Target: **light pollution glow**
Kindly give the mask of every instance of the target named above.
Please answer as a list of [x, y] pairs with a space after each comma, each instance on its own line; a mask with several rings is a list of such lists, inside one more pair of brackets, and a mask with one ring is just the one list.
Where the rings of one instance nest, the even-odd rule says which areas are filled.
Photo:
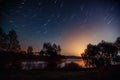
[[80, 56], [80, 53], [84, 52], [84, 50], [89, 43], [94, 44], [96, 44], [103, 40], [111, 42], [114, 42], [117, 37], [120, 36], [120, 29], [119, 24], [120, 26], [120, 20], [119, 16], [120, 12], [120, 5], [119, 1], [115, 0], [64, 0], [56, 0], [56, 2], [49, 0], [2, 0], [0, 4], [1, 4], [0, 12], [0, 26], [2, 26], [5, 30], [7, 32], [12, 29], [13, 29], [17, 32], [20, 43], [22, 50], [27, 50], [27, 46], [32, 46], [34, 50], [34, 52], [39, 52], [41, 49], [44, 42], [48, 42], [55, 43], [60, 45], [62, 50], [61, 54], [66, 55], [71, 55]]
[[[117, 30], [114, 28], [110, 26], [105, 27], [103, 26], [93, 25], [90, 27], [90, 25], [84, 25], [83, 28], [79, 27], [79, 30], [78, 28], [76, 29], [70, 29], [72, 30], [68, 32], [68, 33], [63, 39], [61, 43], [62, 51], [63, 54], [67, 55], [71, 55], [80, 56], [81, 53], [84, 52], [85, 47], [86, 49], [87, 44], [91, 43], [92, 44], [96, 44], [100, 42], [102, 40], [108, 41], [110, 42], [114, 42], [116, 38], [117, 37], [119, 36]], [[89, 26], [89, 27], [88, 29], [84, 28], [84, 27], [88, 26]]]
[[[108, 41], [110, 42], [114, 42], [115, 40], [119, 35], [116, 29], [111, 26], [103, 27], [105, 26], [91, 25], [92, 26], [88, 25], [81, 25], [77, 28], [73, 28], [68, 31], [66, 31], [66, 33], [63, 38], [60, 41], [54, 42], [61, 45], [62, 50], [61, 54], [66, 55], [80, 56], [81, 52], [82, 54], [86, 48], [87, 44], [91, 43], [92, 44], [96, 44], [100, 42], [102, 40]], [[39, 44], [34, 42], [35, 43], [30, 43], [35, 45], [32, 46], [34, 47], [34, 51], [36, 52], [40, 51], [40, 46], [42, 47], [43, 42], [42, 44], [41, 42], [39, 46]], [[24, 41], [22, 45], [23, 45], [30, 46], [28, 45], [27, 45], [28, 41], [27, 43], [26, 41], [26, 45]], [[24, 48], [24, 50], [28, 49], [26, 48], [28, 47]], [[88, 26], [89, 26], [89, 28], [85, 28]]]

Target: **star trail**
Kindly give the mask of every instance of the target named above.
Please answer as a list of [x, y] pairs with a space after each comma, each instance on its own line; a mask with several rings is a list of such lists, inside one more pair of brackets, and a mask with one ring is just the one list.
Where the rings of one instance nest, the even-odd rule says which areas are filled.
[[40, 51], [41, 47], [44, 42], [50, 42], [60, 44], [62, 48], [62, 54], [69, 55], [78, 55], [82, 52], [83, 52], [86, 47], [87, 44], [90, 43], [96, 44], [102, 40], [104, 40], [112, 42], [118, 37], [120, 33], [120, 29], [119, 24], [120, 26], [120, 20], [119, 16], [120, 12], [120, 5], [119, 1], [115, 0], [0, 0], [0, 26], [4, 28], [7, 33], [10, 29], [14, 29], [17, 31], [18, 37], [19, 38], [22, 49], [25, 50], [29, 46], [33, 46], [35, 52], [36, 51]]

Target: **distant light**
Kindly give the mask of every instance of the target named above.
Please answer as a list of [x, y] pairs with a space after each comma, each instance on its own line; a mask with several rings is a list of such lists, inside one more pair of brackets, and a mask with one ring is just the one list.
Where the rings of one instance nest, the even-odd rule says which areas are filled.
[[118, 53], [118, 56], [120, 56], [120, 53]]

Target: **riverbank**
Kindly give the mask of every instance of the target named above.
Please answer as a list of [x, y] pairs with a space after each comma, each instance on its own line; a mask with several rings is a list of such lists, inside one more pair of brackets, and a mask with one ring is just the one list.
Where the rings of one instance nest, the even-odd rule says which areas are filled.
[[0, 80], [120, 80], [120, 65], [115, 65], [113, 66], [112, 66], [108, 68], [105, 67], [97, 69], [82, 69], [73, 71], [59, 70], [47, 70], [43, 71], [42, 69], [42, 71], [38, 70], [22, 71], [15, 72], [4, 75], [2, 73], [2, 76], [0, 78], [1, 78]]

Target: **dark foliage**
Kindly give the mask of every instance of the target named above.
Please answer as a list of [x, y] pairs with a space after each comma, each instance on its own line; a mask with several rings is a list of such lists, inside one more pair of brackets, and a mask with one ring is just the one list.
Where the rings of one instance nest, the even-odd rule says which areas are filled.
[[13, 30], [9, 31], [9, 33], [8, 34], [4, 32], [4, 31], [0, 26], [0, 51], [6, 51], [15, 52], [19, 52], [20, 50], [20, 48], [19, 41], [18, 41], [16, 32]]
[[34, 54], [33, 53], [33, 47], [32, 46], [28, 46], [27, 53], [30, 55]]
[[96, 45], [88, 44], [87, 48], [83, 54], [81, 55], [86, 63], [86, 67], [87, 66], [91, 67], [89, 66], [97, 67], [106, 66], [110, 66], [112, 61], [115, 61], [113, 60], [117, 58], [118, 50], [118, 49], [113, 43], [102, 41]]
[[60, 46], [55, 44], [56, 43], [52, 44], [48, 42], [49, 43], [44, 43], [43, 46], [42, 50], [40, 52], [40, 56], [43, 56], [46, 62], [48, 62], [48, 68], [52, 69], [56, 68], [58, 63], [60, 63], [61, 59], [61, 55], [60, 54], [61, 50]]
[[115, 42], [115, 45], [118, 49], [120, 52], [120, 37], [118, 37]]
[[5, 33], [1, 27], [0, 28], [0, 51], [7, 51], [8, 47], [8, 37], [6, 33]]
[[8, 51], [17, 52], [21, 51], [20, 50], [19, 40], [18, 42], [16, 31], [12, 30], [10, 32], [9, 30], [8, 37]]
[[80, 66], [76, 63], [72, 62], [70, 63], [66, 63], [66, 65], [62, 68], [65, 70], [74, 70], [72, 71], [77, 70], [78, 70], [82, 67]]

